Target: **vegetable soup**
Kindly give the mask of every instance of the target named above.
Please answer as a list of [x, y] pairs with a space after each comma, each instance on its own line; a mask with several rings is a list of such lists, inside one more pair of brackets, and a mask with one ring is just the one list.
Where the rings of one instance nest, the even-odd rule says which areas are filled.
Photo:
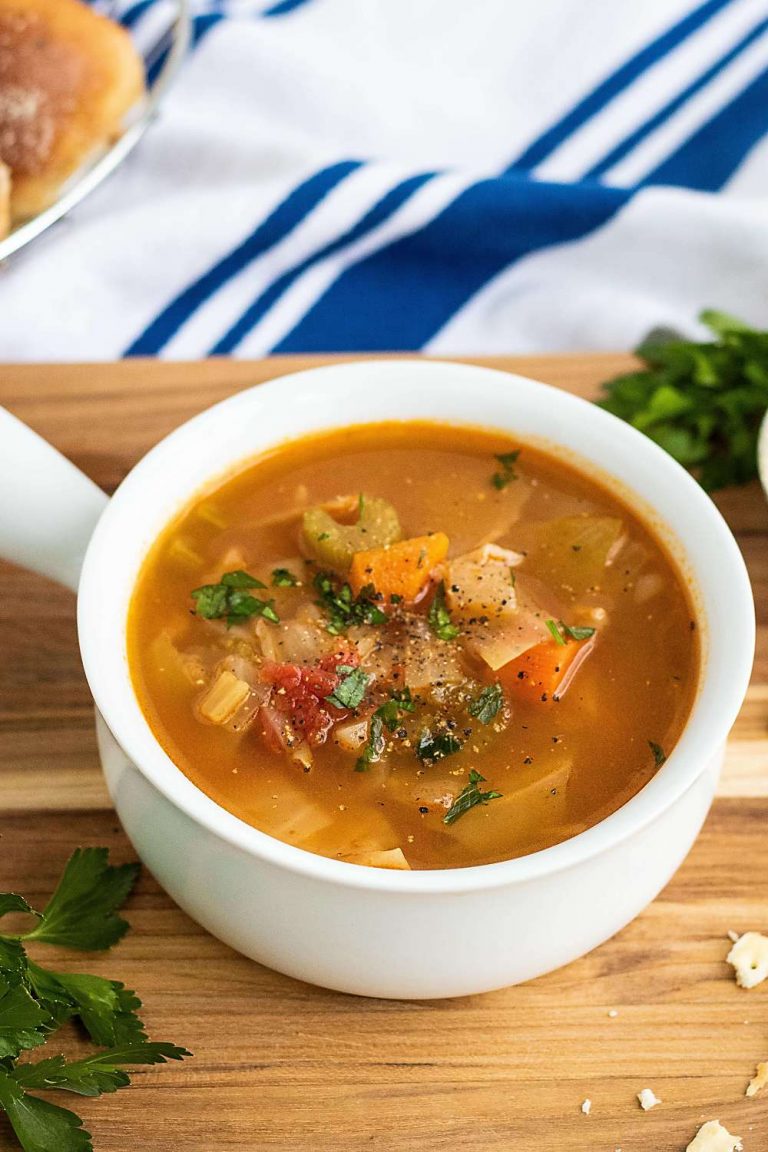
[[510, 859], [562, 842], [614, 812], [651, 780], [679, 738], [692, 706], [699, 669], [699, 638], [682, 577], [651, 529], [607, 489], [550, 454], [490, 432], [425, 423], [387, 423], [318, 434], [277, 448], [195, 501], [159, 538], [140, 573], [129, 616], [128, 652], [133, 681], [146, 718], [169, 756], [201, 790], [235, 815], [280, 840], [326, 856], [370, 866], [405, 869], [453, 868]]

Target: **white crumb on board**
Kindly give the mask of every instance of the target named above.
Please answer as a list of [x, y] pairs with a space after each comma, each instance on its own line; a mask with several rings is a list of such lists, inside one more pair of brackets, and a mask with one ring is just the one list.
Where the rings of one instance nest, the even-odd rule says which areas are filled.
[[590, 1114], [592, 1106], [592, 1101], [589, 1099], [585, 1099], [581, 1105], [581, 1110], [583, 1114], [588, 1115]]
[[656, 1096], [652, 1089], [648, 1088], [643, 1088], [637, 1095], [638, 1102], [643, 1110], [647, 1111], [662, 1103], [661, 1099]]
[[733, 966], [735, 970], [737, 983], [745, 989], [751, 989], [763, 982], [768, 976], [768, 937], [756, 932], [748, 932], [738, 938], [727, 955], [727, 962]]
[[693, 1140], [687, 1147], [686, 1152], [742, 1152], [743, 1148], [741, 1138], [730, 1134], [717, 1120], [712, 1120], [702, 1126]]
[[615, 1018], [618, 1016], [618, 1012], [616, 1009], [612, 1009], [608, 1011], [608, 1017], [611, 1018]]
[[745, 1093], [747, 1097], [753, 1097], [759, 1093], [768, 1083], [768, 1062], [760, 1062], [757, 1066], [755, 1075], [750, 1082]]

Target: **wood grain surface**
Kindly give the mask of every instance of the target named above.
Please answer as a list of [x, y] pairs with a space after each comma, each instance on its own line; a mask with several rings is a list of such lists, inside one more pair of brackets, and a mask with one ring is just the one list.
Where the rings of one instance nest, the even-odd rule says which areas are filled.
[[[768, 616], [768, 508], [757, 485], [723, 494], [719, 501], [743, 548], [753, 581], [758, 612], [758, 648], [752, 687], [731, 738], [721, 790], [700, 839], [673, 882], [638, 920], [591, 955], [548, 977], [500, 993], [442, 1002], [383, 1002], [353, 998], [302, 985], [241, 958], [188, 920], [145, 872], [127, 911], [133, 930], [114, 953], [94, 958], [47, 953], [53, 966], [112, 975], [138, 990], [152, 1035], [186, 1044], [196, 1055], [184, 1065], [138, 1072], [126, 1093], [76, 1104], [101, 1152], [210, 1152], [214, 1149], [289, 1152], [446, 1152], [464, 1148], [476, 1152], [682, 1152], [702, 1121], [716, 1117], [744, 1139], [745, 1152], [768, 1152], [768, 1095], [746, 1100], [744, 1090], [758, 1060], [768, 1060], [768, 984], [748, 993], [736, 987], [725, 961], [728, 930], [768, 929]], [[43, 901], [74, 846], [105, 844], [119, 861], [133, 857], [105, 793], [98, 766], [90, 702], [77, 651], [73, 596], [44, 580], [0, 563], [0, 890], [15, 889]], [[0, 402], [31, 425], [110, 491], [142, 453], [182, 420], [242, 387], [319, 361], [278, 359], [259, 363], [217, 361], [192, 365], [133, 362], [102, 366], [17, 366], [0, 368]], [[486, 360], [592, 397], [598, 382], [631, 363], [620, 356]], [[640, 1111], [635, 1094], [648, 1086], [664, 1101], [648, 1114]], [[0, 1121], [0, 1149], [15, 1146]], [[579, 1110], [585, 1097], [593, 1101], [589, 1117]]]

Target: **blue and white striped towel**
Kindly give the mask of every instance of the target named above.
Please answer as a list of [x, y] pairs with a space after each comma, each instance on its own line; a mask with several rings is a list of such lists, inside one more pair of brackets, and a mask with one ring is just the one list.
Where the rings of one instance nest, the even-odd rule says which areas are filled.
[[[122, 169], [63, 223], [12, 261], [0, 277], [0, 360], [101, 359], [144, 354], [173, 358], [319, 351], [422, 350], [445, 355], [629, 347], [659, 322], [696, 334], [696, 314], [704, 305], [725, 309], [765, 327], [768, 316], [768, 0], [644, 0], [643, 4], [591, 0], [207, 0], [196, 5], [194, 48], [152, 129]], [[153, 42], [168, 14], [167, 0], [122, 1], [122, 17], [142, 46]]]

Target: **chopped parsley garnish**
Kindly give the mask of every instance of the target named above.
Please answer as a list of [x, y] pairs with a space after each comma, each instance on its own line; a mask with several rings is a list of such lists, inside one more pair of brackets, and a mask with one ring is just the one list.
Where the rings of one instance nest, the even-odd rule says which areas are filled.
[[659, 768], [666, 762], [667, 757], [663, 749], [659, 744], [649, 740], [648, 745], [653, 755], [656, 767]]
[[457, 797], [443, 819], [444, 824], [449, 825], [473, 807], [479, 804], [487, 804], [490, 800], [501, 798], [503, 794], [494, 790], [484, 792], [480, 791], [478, 785], [485, 782], [485, 777], [472, 768], [469, 774], [469, 782]]
[[379, 760], [384, 750], [386, 744], [383, 721], [377, 710], [372, 714], [369, 725], [368, 739], [362, 753], [358, 758], [355, 767], [355, 771], [360, 772], [366, 771], [371, 764]]
[[576, 641], [582, 641], [588, 639], [594, 635], [596, 630], [594, 627], [584, 626], [579, 626], [571, 627], [560, 620], [559, 625], [552, 619], [548, 619], [545, 623], [557, 644], [563, 646], [567, 643], [566, 637]]
[[458, 637], [460, 630], [452, 621], [445, 600], [445, 585], [442, 580], [437, 586], [433, 600], [428, 613], [428, 624], [433, 633], [440, 639], [444, 641], [451, 641]]
[[376, 711], [389, 731], [393, 733], [398, 726], [402, 713], [412, 713], [416, 706], [409, 689], [406, 687], [401, 690], [391, 691], [390, 699], [380, 706]]
[[359, 706], [363, 699], [369, 682], [369, 677], [362, 669], [342, 664], [336, 667], [336, 674], [342, 678], [336, 688], [325, 700], [338, 709], [353, 709]]
[[[138, 872], [137, 865], [109, 866], [107, 849], [78, 849], [70, 858], [58, 886], [42, 913], [36, 911], [20, 896], [10, 893], [0, 894], [0, 917], [10, 912], [20, 912], [36, 917], [36, 925], [24, 935], [0, 935], [0, 1111], [4, 1111], [21, 1148], [28, 1152], [92, 1152], [92, 1142], [78, 1115], [32, 1093], [60, 1090], [93, 1097], [119, 1089], [131, 1083], [125, 1067], [161, 1064], [190, 1055], [186, 1050], [169, 1043], [149, 1042], [137, 1011], [142, 1004], [132, 991], [117, 982], [98, 976], [53, 972], [29, 960], [25, 947], [27, 940], [87, 951], [108, 949], [120, 939], [129, 925], [116, 913], [131, 891]], [[61, 1026], [76, 1018], [98, 1051], [72, 1061], [58, 1054], [35, 1061], [16, 1062], [21, 1053], [44, 1045]]]
[[483, 688], [478, 695], [468, 704], [468, 712], [472, 717], [477, 719], [483, 724], [490, 724], [503, 707], [504, 701], [503, 692], [500, 683], [494, 683]]
[[503, 490], [513, 480], [517, 478], [517, 474], [514, 467], [520, 454], [520, 450], [518, 449], [509, 452], [495, 455], [495, 459], [500, 463], [501, 469], [492, 474], [491, 482], [497, 490]]
[[415, 747], [416, 756], [423, 762], [436, 762], [460, 751], [463, 745], [461, 741], [449, 731], [443, 730], [434, 733], [426, 727], [421, 733]]
[[595, 634], [596, 628], [588, 626], [580, 626], [570, 627], [561, 621], [560, 625], [566, 635], [576, 641], [582, 641], [590, 638]]
[[349, 627], [356, 624], [366, 624], [379, 625], [387, 622], [387, 616], [377, 604], [382, 599], [371, 583], [363, 587], [357, 597], [353, 595], [350, 585], [345, 582], [340, 582], [334, 574], [327, 571], [320, 571], [315, 575], [313, 583], [321, 598], [316, 603], [326, 612], [328, 619], [326, 630], [334, 636], [343, 632]]
[[253, 616], [261, 616], [274, 623], [279, 623], [279, 617], [272, 607], [273, 601], [260, 599], [251, 594], [251, 590], [262, 590], [267, 587], [264, 583], [242, 570], [237, 570], [223, 574], [219, 583], [202, 586], [192, 591], [191, 595], [195, 602], [195, 614], [205, 619], [226, 618], [227, 628]]
[[707, 491], [746, 482], [757, 475], [757, 441], [760, 424], [768, 404], [768, 332], [755, 330], [739, 320], [717, 311], [706, 310], [698, 317], [714, 334], [712, 342], [694, 343], [670, 329], [653, 330], [636, 351], [647, 367], [609, 381], [603, 387], [602, 407], [644, 432], [694, 474]]
[[301, 585], [301, 581], [289, 570], [285, 568], [277, 568], [272, 571], [272, 585], [278, 587], [297, 587]]
[[398, 727], [402, 714], [414, 712], [416, 706], [409, 689], [406, 687], [399, 690], [393, 690], [390, 694], [390, 698], [377, 708], [370, 718], [369, 734], [365, 749], [357, 761], [355, 770], [359, 772], [367, 770], [371, 763], [378, 761], [385, 747], [384, 726], [390, 732], [394, 732]]

